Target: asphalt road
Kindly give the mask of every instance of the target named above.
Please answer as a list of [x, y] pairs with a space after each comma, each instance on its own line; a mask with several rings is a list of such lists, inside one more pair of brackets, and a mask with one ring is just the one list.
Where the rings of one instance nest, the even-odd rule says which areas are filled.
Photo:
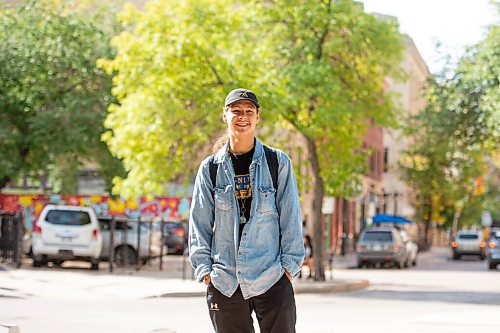
[[[486, 262], [472, 257], [459, 261], [450, 261], [448, 249], [438, 249], [420, 255], [417, 267], [405, 270], [389, 269], [351, 269], [347, 259], [333, 271], [333, 277], [339, 279], [367, 279], [371, 282], [368, 288], [360, 291], [329, 294], [301, 294], [296, 296], [298, 317], [297, 332], [311, 333], [316, 332], [445, 332], [456, 333], [482, 331], [500, 332], [500, 270], [488, 271]], [[36, 286], [31, 296], [27, 289], [22, 298], [0, 297], [0, 323], [14, 323], [19, 325], [21, 333], [69, 332], [73, 333], [94, 332], [119, 333], [136, 332], [176, 333], [191, 332], [212, 332], [211, 326], [203, 297], [173, 298], [144, 298], [141, 291], [159, 283], [169, 283], [153, 277], [113, 276], [100, 272], [97, 276], [85, 269], [66, 266], [38, 270], [28, 269], [19, 273], [20, 285]], [[135, 286], [125, 292], [121, 292], [120, 283], [124, 278], [136, 280]], [[172, 257], [170, 265], [173, 274], [179, 275], [179, 258]], [[0, 271], [0, 287], [9, 273]], [[89, 282], [83, 285], [72, 282], [82, 279]]]

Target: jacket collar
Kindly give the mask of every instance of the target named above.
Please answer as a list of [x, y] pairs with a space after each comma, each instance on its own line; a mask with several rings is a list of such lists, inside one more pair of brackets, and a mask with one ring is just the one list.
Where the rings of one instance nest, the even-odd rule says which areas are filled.
[[[215, 153], [214, 158], [214, 162], [219, 164], [224, 162], [224, 161], [228, 156], [229, 142], [227, 142], [220, 150]], [[255, 141], [255, 149], [254, 153], [253, 160], [260, 164], [263, 154], [263, 145], [260, 140], [256, 138]]]

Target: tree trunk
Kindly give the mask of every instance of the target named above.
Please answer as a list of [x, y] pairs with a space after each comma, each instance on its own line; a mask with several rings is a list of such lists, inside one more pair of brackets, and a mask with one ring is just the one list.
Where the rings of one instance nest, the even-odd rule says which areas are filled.
[[425, 234], [424, 238], [425, 244], [426, 249], [429, 249], [431, 247], [431, 243], [429, 237], [429, 232], [431, 223], [432, 215], [432, 200], [430, 197], [426, 197], [425, 200], [427, 208], [427, 217], [425, 220]]
[[459, 229], [459, 223], [461, 212], [461, 210], [457, 207], [455, 205], [454, 210], [453, 220], [452, 231], [452, 239], [455, 239], [457, 233]]
[[454, 232], [453, 236], [456, 236], [456, 234], [461, 228], [461, 218], [465, 209], [470, 201], [473, 194], [473, 191], [468, 191], [470, 192], [467, 192], [466, 196], [463, 200], [463, 204], [461, 206], [463, 207], [456, 207], [455, 203], [455, 207], [453, 219], [453, 227], [452, 231]]
[[311, 164], [312, 174], [312, 182], [311, 190], [313, 194], [312, 207], [312, 222], [313, 226], [312, 243], [314, 251], [313, 254], [315, 275], [314, 277], [315, 281], [325, 281], [325, 276], [323, 258], [323, 236], [322, 213], [322, 205], [324, 192], [323, 189], [323, 182], [320, 175], [319, 161], [314, 141], [310, 138], [306, 137], [306, 142]]

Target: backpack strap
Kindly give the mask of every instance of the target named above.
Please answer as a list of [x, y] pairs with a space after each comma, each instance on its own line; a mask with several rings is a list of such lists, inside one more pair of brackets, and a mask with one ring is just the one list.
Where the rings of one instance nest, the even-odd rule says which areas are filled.
[[277, 191], [278, 183], [278, 168], [279, 166], [278, 161], [277, 154], [276, 150], [272, 150], [272, 149], [265, 145], [264, 146], [264, 150], [269, 170], [269, 171], [271, 175], [274, 189]]
[[[272, 180], [274, 189], [275, 189], [275, 197], [276, 207], [278, 207], [277, 202], [278, 180], [278, 170], [279, 164], [276, 150], [274, 149], [269, 148], [268, 146], [264, 145], [264, 150], [269, 171], [271, 175]], [[279, 229], [279, 240], [280, 252], [282, 252], [282, 248], [281, 244], [282, 240], [282, 236], [281, 229]]]
[[209, 170], [212, 187], [215, 188], [216, 184], [216, 178], [218, 169], [218, 165], [214, 162], [215, 155], [212, 155], [209, 161]]

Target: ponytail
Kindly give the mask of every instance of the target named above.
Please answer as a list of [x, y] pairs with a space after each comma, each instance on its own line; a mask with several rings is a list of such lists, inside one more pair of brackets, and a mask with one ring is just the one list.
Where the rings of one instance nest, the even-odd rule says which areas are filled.
[[218, 138], [214, 144], [212, 149], [212, 153], [216, 153], [218, 151], [228, 142], [229, 142], [229, 134], [227, 130], [226, 130], [223, 135]]

